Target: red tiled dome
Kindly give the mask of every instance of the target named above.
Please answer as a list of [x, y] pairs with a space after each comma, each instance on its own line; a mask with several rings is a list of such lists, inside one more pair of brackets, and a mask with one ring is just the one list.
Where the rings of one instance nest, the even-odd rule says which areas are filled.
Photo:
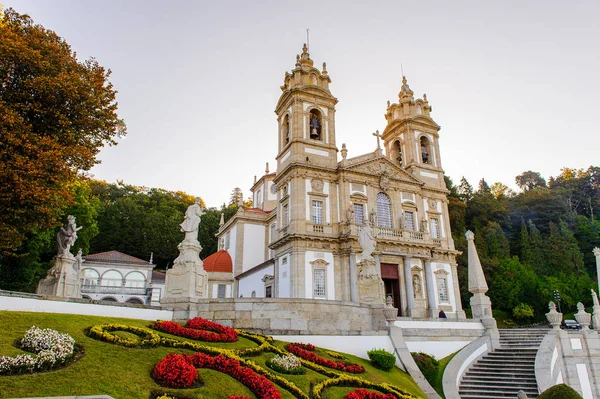
[[204, 259], [204, 269], [208, 272], [221, 272], [232, 273], [232, 260], [229, 254], [226, 250], [220, 250]]

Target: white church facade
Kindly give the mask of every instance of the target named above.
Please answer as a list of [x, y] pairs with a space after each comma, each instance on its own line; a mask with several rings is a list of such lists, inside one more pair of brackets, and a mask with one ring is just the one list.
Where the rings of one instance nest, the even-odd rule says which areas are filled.
[[[227, 251], [231, 258], [234, 283], [230, 295], [234, 297], [326, 299], [354, 303], [383, 303], [389, 295], [400, 316], [437, 318], [441, 309], [450, 318], [464, 319], [458, 285], [456, 254], [450, 228], [447, 196], [438, 141], [440, 128], [430, 116], [431, 108], [426, 97], [416, 99], [404, 78], [397, 103], [388, 103], [386, 114], [387, 125], [382, 134], [377, 134], [377, 148], [372, 152], [350, 158], [344, 143], [339, 151], [335, 117], [336, 99], [328, 89], [331, 81], [324, 63], [322, 70], [315, 68], [305, 45], [301, 55], [297, 56], [295, 68], [286, 74], [276, 109], [278, 128], [277, 170], [271, 174], [268, 169], [252, 186], [253, 208], [239, 210], [218, 232], [219, 250]], [[370, 284], [381, 287], [368, 296], [360, 284], [366, 281], [366, 271], [360, 257], [359, 231], [369, 226], [376, 241], [374, 253], [376, 274], [367, 275]]]

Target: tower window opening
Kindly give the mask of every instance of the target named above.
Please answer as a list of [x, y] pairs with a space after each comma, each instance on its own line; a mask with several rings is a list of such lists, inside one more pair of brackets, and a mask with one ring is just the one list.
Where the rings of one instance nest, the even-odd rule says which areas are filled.
[[315, 109], [310, 110], [309, 120], [310, 134], [310, 138], [314, 140], [322, 140], [322, 116], [320, 112]]
[[426, 164], [430, 164], [430, 143], [428, 139], [424, 136], [423, 135], [420, 139], [421, 151], [422, 162]]
[[284, 145], [289, 143], [290, 139], [289, 119], [289, 115], [285, 115], [284, 121], [282, 127], [282, 133], [284, 141]]
[[392, 146], [392, 160], [396, 162], [401, 166], [402, 164], [403, 159], [402, 154], [402, 145], [401, 147], [400, 141], [395, 141]]

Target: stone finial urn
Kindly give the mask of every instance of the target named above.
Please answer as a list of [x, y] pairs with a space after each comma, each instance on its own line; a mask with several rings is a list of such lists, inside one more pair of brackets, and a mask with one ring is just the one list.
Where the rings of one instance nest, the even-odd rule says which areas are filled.
[[522, 390], [519, 390], [517, 394], [517, 399], [528, 399], [528, 397], [526, 393]]
[[398, 309], [394, 307], [392, 303], [392, 299], [391, 295], [388, 295], [386, 299], [386, 304], [383, 311], [384, 312], [384, 316], [386, 320], [389, 324], [392, 324], [396, 320], [398, 312]]
[[585, 312], [585, 307], [580, 301], [577, 305], [578, 312], [574, 315], [577, 321], [581, 326], [583, 331], [584, 330], [588, 330], [591, 323], [591, 314]]
[[554, 302], [550, 301], [549, 304], [549, 311], [546, 315], [547, 319], [551, 325], [553, 329], [558, 330], [560, 326], [562, 320], [563, 314], [556, 311], [556, 306]]

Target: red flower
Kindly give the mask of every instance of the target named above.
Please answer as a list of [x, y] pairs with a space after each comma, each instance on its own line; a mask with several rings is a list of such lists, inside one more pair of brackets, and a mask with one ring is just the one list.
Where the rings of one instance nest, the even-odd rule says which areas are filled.
[[350, 392], [344, 396], [344, 399], [396, 399], [396, 396], [390, 393], [384, 394], [376, 392], [372, 392], [365, 389], [355, 389], [354, 391]]
[[191, 365], [186, 359], [186, 355], [170, 354], [157, 363], [153, 371], [152, 375], [156, 382], [161, 385], [176, 388], [186, 388], [191, 387], [196, 379], [198, 378], [198, 374], [194, 366]]
[[339, 361], [335, 361], [323, 358], [314, 353], [315, 348], [312, 344], [293, 343], [286, 345], [286, 349], [290, 352], [304, 359], [323, 366], [351, 373], [363, 373], [364, 369], [362, 366]]
[[[229, 358], [222, 355], [212, 356], [200, 352], [190, 355], [184, 355], [170, 354], [158, 363], [155, 367], [155, 371], [153, 375], [158, 374], [157, 369], [159, 367], [162, 379], [154, 378], [160, 383], [167, 381], [166, 385], [171, 387], [185, 387], [179, 385], [173, 385], [173, 380], [178, 382], [183, 378], [178, 376], [179, 370], [186, 368], [179, 366], [179, 362], [182, 362], [192, 369], [197, 377], [196, 368], [210, 368], [227, 374], [239, 381], [246, 386], [256, 395], [258, 399], [281, 399], [280, 393], [272, 382], [265, 377], [258, 374], [248, 367], [242, 366], [238, 360]], [[168, 367], [172, 363], [177, 363], [178, 367]], [[190, 384], [184, 386], [189, 387], [193, 383], [193, 379]], [[239, 397], [232, 396], [231, 398], [238, 399]]]
[[226, 326], [204, 319], [197, 317], [187, 321], [184, 327], [175, 322], [169, 321], [159, 321], [154, 324], [153, 328], [178, 336], [188, 338], [212, 342], [235, 342], [238, 338], [238, 334], [233, 328]]

